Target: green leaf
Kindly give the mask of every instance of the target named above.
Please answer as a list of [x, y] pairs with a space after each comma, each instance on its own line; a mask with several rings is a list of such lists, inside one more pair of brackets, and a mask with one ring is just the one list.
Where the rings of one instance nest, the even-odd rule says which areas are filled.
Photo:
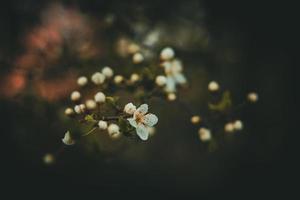
[[84, 121], [91, 122], [96, 122], [96, 121], [93, 117], [92, 115], [86, 115], [84, 119], [86, 120]]
[[209, 109], [217, 111], [222, 111], [226, 110], [230, 108], [232, 104], [231, 96], [229, 91], [225, 91], [222, 96], [222, 98], [220, 102], [216, 104], [209, 103], [209, 105], [208, 103]]

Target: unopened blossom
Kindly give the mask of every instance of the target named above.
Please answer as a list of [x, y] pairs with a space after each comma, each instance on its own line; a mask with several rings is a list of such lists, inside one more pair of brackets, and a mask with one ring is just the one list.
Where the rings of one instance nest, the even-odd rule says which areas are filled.
[[93, 74], [91, 78], [92, 82], [97, 85], [98, 85], [102, 84], [105, 80], [105, 75], [99, 72], [97, 72]]
[[87, 108], [87, 109], [92, 110], [96, 108], [97, 106], [96, 102], [94, 100], [90, 99], [88, 99], [88, 101], [87, 99], [85, 104]]
[[155, 82], [158, 86], [164, 86], [166, 84], [167, 80], [165, 76], [160, 75], [156, 77]]
[[108, 125], [106, 121], [100, 120], [98, 123], [99, 128], [102, 130], [106, 130], [108, 126]]
[[43, 160], [45, 164], [50, 165], [54, 163], [55, 159], [53, 155], [53, 154], [48, 153], [44, 155]]
[[133, 84], [134, 83], [137, 82], [140, 78], [140, 76], [138, 74], [134, 73], [132, 75], [131, 73], [130, 80]]
[[172, 61], [171, 65], [166, 65], [165, 64], [164, 69], [166, 76], [166, 84], [165, 91], [168, 92], [175, 92], [176, 90], [176, 85], [179, 84], [184, 84], [186, 83], [186, 79], [182, 72], [182, 65], [180, 61], [176, 60], [175, 60], [173, 61]]
[[80, 92], [76, 91], [73, 91], [70, 96], [70, 99], [73, 101], [78, 101], [81, 97], [81, 96]]
[[74, 108], [74, 109], [77, 114], [81, 114], [85, 112], [86, 108], [87, 107], [83, 104], [79, 104], [81, 105], [76, 105]]
[[142, 62], [143, 62], [144, 58], [144, 56], [140, 53], [135, 53], [132, 58], [134, 64], [138, 64]]
[[102, 69], [102, 74], [107, 78], [111, 78], [112, 77], [114, 73], [112, 69], [109, 67], [107, 66]]
[[201, 141], [206, 142], [210, 140], [211, 140], [211, 131], [209, 129], [205, 128], [201, 128], [198, 130], [198, 134]]
[[150, 137], [154, 135], [156, 131], [156, 128], [154, 127], [149, 127], [148, 125], [147, 130], [148, 128], [149, 135]]
[[208, 89], [210, 92], [214, 92], [219, 90], [219, 84], [215, 81], [211, 81], [208, 85]]
[[65, 115], [70, 116], [74, 114], [74, 110], [71, 108], [66, 108], [65, 111]]
[[124, 108], [124, 112], [128, 114], [133, 115], [136, 110], [136, 106], [132, 103], [127, 103], [129, 104], [126, 104]]
[[106, 101], [106, 97], [104, 93], [101, 92], [97, 92], [94, 97], [94, 100], [98, 103], [104, 103]]
[[140, 46], [135, 43], [130, 43], [128, 46], [128, 53], [133, 54], [137, 53], [140, 49]]
[[168, 93], [167, 98], [169, 101], [172, 101], [176, 100], [177, 97], [175, 93]]
[[258, 101], [258, 97], [257, 93], [253, 92], [250, 92], [247, 97], [248, 100], [252, 103], [254, 103]]
[[130, 125], [136, 128], [136, 132], [139, 137], [143, 140], [147, 140], [149, 136], [149, 131], [147, 128], [147, 127], [151, 127], [155, 125], [158, 121], [158, 119], [156, 115], [149, 113], [147, 115], [148, 109], [148, 105], [146, 104], [142, 104], [133, 114], [133, 116], [134, 117], [126, 119], [129, 121]]
[[161, 52], [160, 55], [161, 60], [168, 60], [172, 59], [175, 55], [175, 53], [173, 49], [169, 47], [164, 48]]
[[190, 120], [192, 124], [198, 124], [201, 120], [200, 116], [196, 115], [192, 116]]
[[79, 77], [77, 80], [77, 84], [80, 86], [85, 86], [88, 82], [88, 81], [87, 77], [83, 76]]
[[225, 124], [224, 128], [225, 132], [230, 133], [234, 132], [235, 128], [233, 123], [231, 122], [229, 122]]
[[111, 124], [108, 126], [108, 130], [107, 128], [109, 136], [115, 139], [120, 137], [120, 135], [121, 135], [119, 126], [116, 124]]
[[116, 84], [120, 84], [124, 79], [124, 77], [120, 75], [116, 75], [114, 78], [115, 85]]
[[236, 131], [237, 129], [238, 131], [243, 129], [243, 124], [241, 120], [236, 120], [233, 124], [233, 125]]
[[63, 139], [62, 140], [63, 143], [67, 145], [71, 145], [75, 144], [75, 141], [73, 140], [69, 131], [68, 130], [65, 134]]

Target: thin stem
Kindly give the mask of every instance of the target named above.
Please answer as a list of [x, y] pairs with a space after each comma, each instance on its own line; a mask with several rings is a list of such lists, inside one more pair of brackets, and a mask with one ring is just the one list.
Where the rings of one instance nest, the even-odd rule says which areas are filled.
[[88, 135], [97, 129], [97, 127], [92, 128], [91, 130], [81, 136], [83, 137]]

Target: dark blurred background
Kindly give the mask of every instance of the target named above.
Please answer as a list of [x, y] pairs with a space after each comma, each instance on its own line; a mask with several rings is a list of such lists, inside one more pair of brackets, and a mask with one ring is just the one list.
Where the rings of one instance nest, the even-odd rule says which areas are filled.
[[[161, 191], [169, 195], [181, 194], [189, 196], [220, 195], [239, 195], [246, 196], [263, 194], [267, 196], [291, 195], [296, 187], [292, 183], [296, 176], [296, 168], [295, 145], [291, 145], [294, 116], [292, 110], [295, 109], [296, 87], [295, 77], [296, 71], [292, 64], [295, 50], [294, 31], [296, 17], [293, 7], [286, 2], [266, 1], [229, 1], [201, 1], [201, 8], [205, 13], [204, 22], [212, 40], [213, 52], [203, 53], [210, 77], [218, 80], [233, 91], [238, 99], [253, 88], [258, 92], [260, 100], [256, 105], [244, 111], [243, 120], [247, 122], [246, 134], [237, 137], [233, 144], [223, 147], [212, 153], [207, 153], [195, 138], [187, 135], [192, 129], [182, 124], [179, 133], [166, 133], [167, 137], [160, 141], [159, 135], [147, 144], [161, 146], [158, 150], [151, 149], [147, 159], [129, 163], [114, 155], [103, 161], [87, 155], [79, 148], [73, 148], [62, 155], [56, 165], [47, 168], [40, 160], [43, 154], [54, 150], [57, 138], [60, 139], [61, 133], [56, 133], [46, 141], [42, 139], [57, 128], [54, 124], [49, 126], [49, 121], [55, 121], [56, 114], [52, 111], [58, 107], [50, 103], [35, 109], [44, 111], [39, 115], [34, 115], [32, 108], [36, 102], [28, 97], [22, 104], [6, 99], [1, 99], [1, 172], [1, 190], [22, 191], [26, 193], [43, 192], [43, 194], [61, 192], [75, 194], [81, 191], [92, 190], [101, 196], [112, 191], [136, 193]], [[29, 1], [12, 0], [1, 3], [0, 14], [0, 50], [1, 74], [10, 70], [8, 66], [22, 47], [20, 38], [29, 29], [38, 23], [40, 12], [50, 1]], [[144, 7], [145, 16], [153, 23], [162, 20], [170, 20], [179, 15], [184, 15], [188, 18], [197, 12], [197, 7], [187, 6], [187, 11], [177, 12], [183, 5], [194, 4], [182, 1], [163, 2], [157, 1], [78, 1], [63, 1], [64, 5], [77, 7], [84, 13], [99, 18], [111, 12], [126, 16], [131, 8], [139, 6]], [[237, 56], [234, 62], [225, 62], [223, 57], [228, 51]], [[176, 136], [179, 141], [172, 141], [167, 138]], [[190, 52], [187, 57], [192, 57], [198, 55]], [[168, 124], [163, 124], [161, 128], [167, 130]], [[174, 122], [181, 123], [174, 117], [170, 117]], [[23, 127], [27, 129], [23, 131], [17, 127]]]

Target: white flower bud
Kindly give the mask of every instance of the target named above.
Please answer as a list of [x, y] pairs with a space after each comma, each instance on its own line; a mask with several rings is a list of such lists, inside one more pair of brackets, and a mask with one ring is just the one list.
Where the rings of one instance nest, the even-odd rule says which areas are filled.
[[192, 116], [190, 120], [192, 124], [196, 124], [200, 123], [201, 119], [200, 116], [196, 115], [195, 115], [193, 116]]
[[80, 92], [76, 91], [73, 91], [70, 96], [71, 100], [74, 101], [78, 101], [81, 97], [81, 96]]
[[71, 145], [75, 144], [75, 142], [71, 137], [71, 135], [69, 131], [68, 130], [65, 134], [63, 140], [62, 138], [63, 143], [67, 145]]
[[86, 85], [88, 81], [87, 77], [83, 76], [79, 77], [77, 80], [77, 84], [80, 86], [85, 86]]
[[128, 46], [128, 53], [133, 54], [137, 53], [140, 49], [140, 46], [134, 43], [130, 43]]
[[208, 89], [210, 92], [214, 92], [219, 90], [219, 84], [215, 81], [211, 81], [208, 85]]
[[120, 137], [121, 135], [119, 130], [119, 126], [116, 124], [110, 124], [108, 127], [108, 132], [109, 136], [115, 139]]
[[97, 92], [94, 97], [94, 98], [97, 103], [104, 103], [106, 99], [106, 98], [105, 94], [101, 92]]
[[112, 69], [109, 67], [107, 66], [102, 69], [102, 73], [105, 77], [110, 78], [112, 77], [114, 73]]
[[177, 99], [175, 98], [177, 98], [175, 93], [169, 93], [167, 97], [169, 101], [173, 101]]
[[133, 83], [137, 82], [140, 78], [140, 76], [138, 74], [134, 73], [133, 73], [130, 78], [130, 81]]
[[108, 126], [108, 125], [106, 121], [100, 120], [98, 123], [99, 128], [102, 130], [106, 130]]
[[205, 128], [201, 128], [198, 130], [198, 134], [201, 141], [205, 142], [211, 140], [211, 133], [209, 129]]
[[105, 80], [105, 76], [101, 73], [99, 72], [97, 72], [93, 74], [91, 78], [91, 79], [94, 84], [98, 85], [102, 84]]
[[135, 53], [132, 58], [134, 64], [138, 64], [142, 62], [143, 62], [144, 58], [144, 56], [140, 53]]
[[66, 108], [65, 111], [65, 115], [70, 116], [74, 114], [74, 110], [71, 108]]
[[76, 105], [74, 108], [74, 109], [77, 114], [81, 114], [85, 112], [86, 106], [83, 104], [79, 104], [81, 105]]
[[235, 130], [237, 130], [239, 131], [243, 129], [243, 124], [241, 120], [237, 120], [233, 123]]
[[135, 110], [136, 112], [136, 107], [133, 103], [130, 103], [126, 104], [124, 108], [124, 112], [131, 115], [134, 114]]
[[53, 155], [49, 153], [48, 153], [44, 155], [43, 160], [45, 164], [50, 165], [54, 163], [55, 159]]
[[157, 76], [155, 81], [158, 86], [164, 86], [165, 85], [167, 80], [165, 76], [161, 75], [160, 75], [158, 76]]
[[169, 47], [167, 47], [163, 49], [160, 54], [160, 58], [163, 60], [168, 60], [172, 59], [175, 55], [175, 53], [173, 49]]
[[249, 93], [247, 97], [248, 98], [248, 102], [249, 101], [252, 103], [254, 103], [258, 101], [258, 97], [257, 93], [253, 92]]
[[230, 133], [234, 132], [235, 128], [233, 123], [229, 122], [230, 123], [226, 123], [224, 127], [225, 132]]
[[96, 102], [94, 100], [90, 99], [88, 100], [87, 100], [85, 104], [86, 104], [87, 109], [92, 110], [96, 108], [97, 106]]
[[114, 80], [115, 84], [119, 84], [124, 80], [123, 76], [119, 75], [116, 75], [114, 78]]

